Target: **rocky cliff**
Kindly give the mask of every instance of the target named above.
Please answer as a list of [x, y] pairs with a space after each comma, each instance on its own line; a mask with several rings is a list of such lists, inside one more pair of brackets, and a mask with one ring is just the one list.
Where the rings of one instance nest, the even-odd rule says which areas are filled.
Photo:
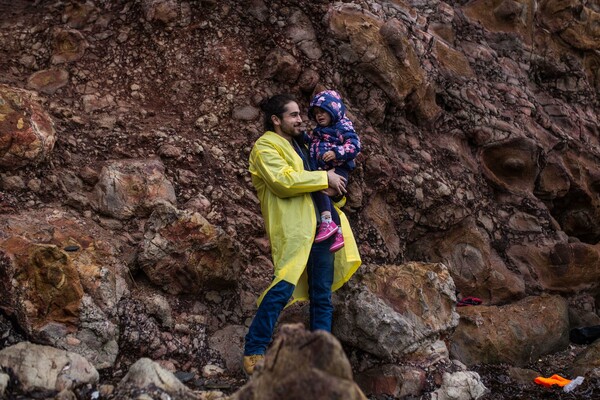
[[[270, 248], [246, 166], [252, 144], [263, 132], [257, 103], [276, 92], [294, 93], [304, 110], [313, 93], [326, 88], [341, 92], [363, 143], [345, 207], [365, 262], [356, 277], [336, 294], [335, 334], [344, 345], [357, 381], [367, 394], [399, 397], [440, 392], [453, 372], [483, 363], [522, 366], [567, 347], [569, 329], [600, 324], [596, 305], [600, 287], [600, 115], [600, 3], [580, 0], [474, 0], [470, 1], [358, 0], [352, 2], [243, 0], [0, 1], [0, 350], [26, 340], [84, 356], [108, 383], [121, 379], [136, 360], [147, 357], [207, 388], [218, 379], [230, 393], [243, 383], [239, 370], [242, 338], [256, 307], [254, 301], [271, 279]], [[306, 307], [296, 304], [281, 317], [286, 322], [305, 322]], [[482, 305], [456, 308], [456, 301], [469, 295], [482, 299]]]

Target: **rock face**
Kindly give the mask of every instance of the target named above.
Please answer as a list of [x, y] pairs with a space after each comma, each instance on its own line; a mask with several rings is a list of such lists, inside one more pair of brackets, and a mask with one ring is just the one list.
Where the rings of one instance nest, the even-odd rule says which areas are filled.
[[458, 323], [458, 316], [454, 310], [455, 289], [446, 267], [442, 264], [409, 263], [404, 265], [392, 265], [363, 268], [362, 276], [354, 280], [348, 289], [341, 289], [335, 303], [334, 335], [344, 341], [387, 360], [398, 360], [433, 343], [443, 334], [451, 331]]
[[290, 400], [311, 398], [312, 399], [324, 399], [339, 398], [357, 400], [367, 399], [352, 379], [352, 372], [350, 364], [343, 351], [340, 344], [332, 335], [322, 331], [318, 331], [311, 333], [305, 331], [301, 325], [287, 325], [281, 328], [281, 335], [273, 344], [266, 354], [263, 367], [257, 370], [248, 384], [242, 388], [233, 396], [231, 400], [246, 400], [255, 399], [274, 400], [284, 396]]
[[[463, 375], [442, 394], [443, 373], [455, 374], [448, 352], [468, 363], [487, 362], [537, 363], [545, 353], [563, 349], [568, 328], [598, 324], [600, 213], [600, 72], [599, 5], [594, 1], [522, 0], [362, 0], [346, 1], [204, 0], [78, 1], [0, 1], [0, 349], [27, 339], [84, 355], [105, 376], [128, 369], [137, 359], [151, 357], [170, 370], [205, 378], [223, 369], [223, 380], [237, 379], [243, 335], [256, 310], [255, 299], [272, 280], [272, 263], [258, 199], [247, 170], [251, 147], [264, 130], [259, 104], [269, 96], [283, 92], [295, 95], [307, 133], [314, 125], [305, 111], [313, 93], [333, 88], [341, 94], [363, 145], [350, 178], [345, 209], [366, 266], [336, 295], [337, 311], [334, 329], [348, 351], [353, 368], [373, 396], [463, 395], [470, 374]], [[467, 296], [480, 297], [483, 305], [461, 310], [459, 324], [454, 301]], [[300, 320], [307, 307], [295, 304], [287, 310]], [[555, 322], [539, 319], [542, 308]]]
[[56, 134], [53, 121], [36, 99], [33, 93], [4, 85], [0, 85], [0, 169], [13, 169], [40, 162], [46, 158], [53, 149], [56, 138]]
[[478, 363], [499, 363], [503, 362], [515, 365], [523, 365], [543, 355], [565, 349], [568, 343], [568, 330], [569, 324], [566, 301], [559, 296], [542, 296], [540, 297], [529, 297], [514, 304], [503, 306], [477, 306], [460, 308], [461, 319], [458, 327], [452, 336], [450, 348], [451, 355], [469, 366]]

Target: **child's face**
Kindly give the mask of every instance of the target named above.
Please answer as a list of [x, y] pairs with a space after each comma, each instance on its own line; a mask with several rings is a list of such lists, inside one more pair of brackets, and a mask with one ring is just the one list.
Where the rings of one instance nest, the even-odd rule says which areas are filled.
[[314, 115], [316, 121], [319, 126], [327, 126], [331, 124], [331, 119], [332, 121], [331, 115], [325, 110], [319, 107], [315, 107], [313, 111]]

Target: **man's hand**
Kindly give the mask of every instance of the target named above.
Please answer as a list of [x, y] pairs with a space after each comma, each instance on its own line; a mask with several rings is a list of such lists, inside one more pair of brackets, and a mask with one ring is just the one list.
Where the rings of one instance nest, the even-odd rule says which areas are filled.
[[336, 159], [336, 155], [334, 151], [330, 150], [326, 152], [325, 152], [322, 157], [323, 161], [326, 162], [332, 161]]
[[333, 195], [338, 195], [347, 193], [346, 186], [345, 188], [346, 183], [346, 179], [343, 177], [335, 173], [334, 170], [327, 170], [328, 182], [328, 188], [324, 191], [329, 195], [330, 188], [334, 192]]

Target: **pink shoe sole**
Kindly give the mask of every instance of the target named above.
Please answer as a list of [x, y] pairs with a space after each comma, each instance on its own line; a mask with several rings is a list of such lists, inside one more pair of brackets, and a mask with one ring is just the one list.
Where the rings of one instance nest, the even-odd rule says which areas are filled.
[[321, 223], [318, 230], [314, 241], [315, 243], [319, 243], [324, 241], [328, 239], [332, 236], [337, 232], [338, 228], [337, 223], [336, 225], [334, 221], [329, 223]]

